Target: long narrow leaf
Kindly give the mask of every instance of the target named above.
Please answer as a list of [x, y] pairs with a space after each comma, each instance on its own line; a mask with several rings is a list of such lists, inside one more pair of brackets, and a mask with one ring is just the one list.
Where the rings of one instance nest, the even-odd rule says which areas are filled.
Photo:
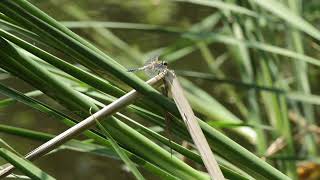
[[24, 173], [33, 179], [38, 180], [52, 180], [56, 179], [52, 177], [28, 161], [22, 158], [7, 150], [3, 148], [0, 148], [0, 156], [5, 159], [9, 162], [15, 166]]

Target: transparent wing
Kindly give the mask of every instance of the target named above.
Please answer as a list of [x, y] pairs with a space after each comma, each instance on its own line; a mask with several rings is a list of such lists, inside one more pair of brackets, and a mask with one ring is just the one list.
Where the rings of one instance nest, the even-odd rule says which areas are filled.
[[155, 67], [153, 66], [155, 65], [149, 65], [148, 68], [147, 68], [144, 70], [146, 74], [150, 77], [153, 77], [159, 74], [159, 72], [160, 74], [162, 70]]
[[146, 61], [144, 65], [145, 66], [147, 66], [157, 61], [158, 61], [159, 55], [154, 55], [156, 56], [153, 56]]
[[159, 57], [159, 55], [154, 55], [156, 56], [153, 56], [146, 61], [144, 65], [146, 68], [144, 70], [146, 74], [150, 77], [153, 77], [157, 75], [158, 73], [159, 75], [159, 70], [157, 70], [155, 64], [157, 64]]

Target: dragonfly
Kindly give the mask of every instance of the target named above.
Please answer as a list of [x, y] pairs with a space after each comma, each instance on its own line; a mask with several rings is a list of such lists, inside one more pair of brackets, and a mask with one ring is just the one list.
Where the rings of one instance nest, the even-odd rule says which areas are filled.
[[[153, 77], [166, 70], [167, 70], [167, 65], [168, 65], [166, 61], [161, 61], [159, 60], [159, 56], [153, 56], [145, 62], [144, 66], [137, 68], [128, 69], [128, 72], [131, 72], [144, 71], [149, 77]], [[169, 144], [171, 144], [171, 135], [170, 131], [171, 121], [172, 116], [169, 112], [165, 112], [164, 115], [166, 126], [166, 127], [165, 131], [167, 135], [169, 140]], [[162, 89], [162, 93], [163, 95], [168, 97], [168, 86], [166, 81], [164, 79], [164, 86]], [[170, 147], [170, 151], [172, 157], [172, 150]]]
[[132, 72], [143, 71], [150, 77], [153, 77], [157, 75], [167, 69], [167, 62], [165, 61], [161, 61], [159, 60], [159, 56], [153, 56], [145, 62], [144, 66], [137, 68], [128, 69], [128, 72]]

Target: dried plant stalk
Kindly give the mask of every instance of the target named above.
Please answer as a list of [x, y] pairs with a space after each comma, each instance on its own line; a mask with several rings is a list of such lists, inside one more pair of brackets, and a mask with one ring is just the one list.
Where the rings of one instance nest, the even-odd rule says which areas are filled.
[[187, 100], [185, 96], [182, 88], [178, 80], [173, 71], [168, 71], [165, 77], [166, 82], [169, 86], [169, 90], [177, 106], [179, 111], [196, 146], [207, 169], [209, 174], [212, 179], [223, 180], [224, 177], [213, 154], [203, 133], [197, 121], [192, 109]]

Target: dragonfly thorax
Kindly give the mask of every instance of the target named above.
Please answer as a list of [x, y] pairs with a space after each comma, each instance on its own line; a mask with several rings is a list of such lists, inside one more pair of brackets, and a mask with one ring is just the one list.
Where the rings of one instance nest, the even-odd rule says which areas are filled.
[[152, 77], [162, 72], [167, 69], [167, 65], [169, 64], [165, 61], [159, 61], [157, 56], [154, 57], [150, 58], [145, 64], [144, 66], [139, 68], [131, 69], [128, 70], [129, 72], [133, 72], [137, 71], [144, 70], [148, 76]]

